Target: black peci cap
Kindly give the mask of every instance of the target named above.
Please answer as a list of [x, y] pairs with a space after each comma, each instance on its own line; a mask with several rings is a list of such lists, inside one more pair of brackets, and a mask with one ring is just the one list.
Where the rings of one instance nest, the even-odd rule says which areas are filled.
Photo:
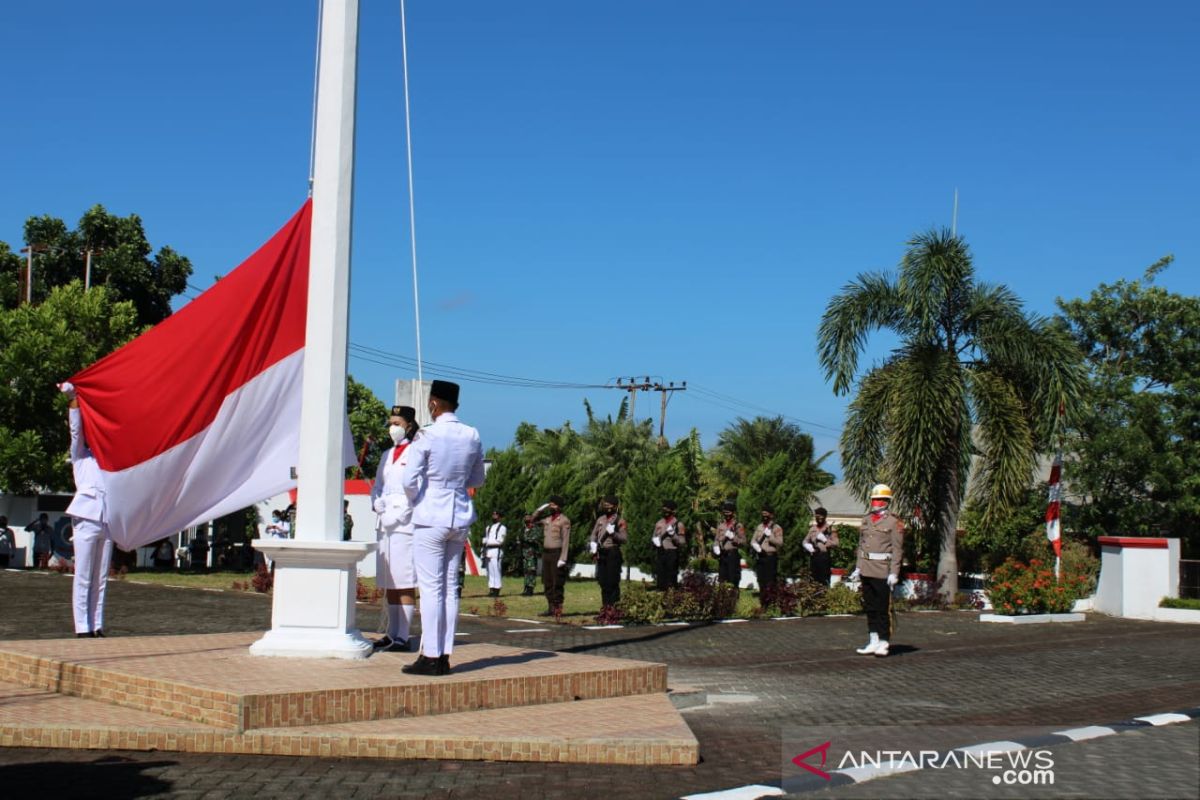
[[416, 412], [413, 407], [401, 405], [394, 405], [391, 409], [390, 416], [396, 416], [411, 421], [415, 421], [416, 417]]
[[458, 405], [459, 399], [460, 388], [458, 384], [452, 382], [439, 380], [434, 380], [431, 385], [430, 396], [454, 405]]

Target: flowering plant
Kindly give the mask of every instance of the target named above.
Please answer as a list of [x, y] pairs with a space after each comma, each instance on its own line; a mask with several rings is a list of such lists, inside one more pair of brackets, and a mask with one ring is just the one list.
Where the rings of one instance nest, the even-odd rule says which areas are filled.
[[1034, 558], [1025, 563], [1010, 558], [994, 569], [988, 580], [988, 590], [992, 605], [997, 613], [1014, 615], [1048, 613], [1064, 613], [1070, 611], [1076, 601], [1088, 592], [1091, 581], [1090, 576], [1063, 569], [1059, 579], [1055, 579], [1053, 569], [1046, 566], [1041, 559]]

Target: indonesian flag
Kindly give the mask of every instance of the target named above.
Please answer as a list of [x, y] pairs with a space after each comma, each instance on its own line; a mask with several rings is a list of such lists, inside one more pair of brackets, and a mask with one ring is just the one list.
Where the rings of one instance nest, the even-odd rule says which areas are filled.
[[1060, 519], [1062, 488], [1061, 484], [1062, 456], [1061, 452], [1056, 455], [1052, 467], [1049, 480], [1049, 502], [1045, 517], [1047, 538], [1052, 543], [1056, 556], [1061, 556], [1061, 530]]
[[86, 439], [103, 473], [109, 533], [117, 545], [128, 550], [250, 505], [296, 486], [290, 470], [297, 464], [308, 279], [311, 214], [310, 200], [285, 226], [245, 262], [166, 320], [71, 378], [82, 413]]
[[464, 557], [465, 561], [464, 565], [464, 569], [467, 574], [474, 576], [480, 575], [480, 569], [478, 559], [469, 540], [465, 543]]

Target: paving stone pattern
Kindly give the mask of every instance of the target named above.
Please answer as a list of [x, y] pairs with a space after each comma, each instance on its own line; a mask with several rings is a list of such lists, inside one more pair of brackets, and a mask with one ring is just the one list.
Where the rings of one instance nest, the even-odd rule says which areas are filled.
[[[545, 764], [371, 761], [21, 749], [0, 750], [0, 786], [73, 786], [72, 778], [100, 787], [177, 796], [338, 797], [598, 797], [665, 798], [750, 784], [779, 785], [782, 729], [818, 723], [1053, 725], [1076, 727], [1200, 705], [1200, 638], [1190, 626], [1128, 621], [1089, 614], [1087, 622], [1034, 626], [994, 626], [979, 623], [972, 612], [900, 615], [890, 658], [862, 657], [852, 651], [866, 639], [863, 618], [818, 618], [719, 625], [590, 631], [550, 624], [537, 638], [504, 633], [513, 623], [484, 617], [459, 620], [469, 640], [667, 663], [669, 684], [706, 691], [710, 702], [683, 713], [700, 744], [701, 763], [692, 767], [656, 768]], [[110, 587], [109, 628], [114, 635], [242, 631], [269, 626], [269, 602], [263, 597], [113, 583]], [[0, 639], [70, 636], [69, 581], [61, 577], [0, 572]], [[1171, 759], [1149, 747], [1137, 766], [1143, 781], [1153, 768], [1170, 769]], [[374, 630], [379, 609], [362, 606], [359, 623]], [[865, 796], [881, 796], [864, 783]]]

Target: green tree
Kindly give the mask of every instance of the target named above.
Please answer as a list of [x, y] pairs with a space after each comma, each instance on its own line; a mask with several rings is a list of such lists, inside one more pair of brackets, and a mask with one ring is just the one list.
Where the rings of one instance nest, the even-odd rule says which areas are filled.
[[[392, 446], [389, 431], [389, 407], [379, 400], [369, 388], [347, 375], [347, 412], [356, 455], [363, 455], [361, 467], [364, 477], [373, 479], [384, 451]], [[356, 472], [352, 467], [348, 472], [348, 476], [354, 476]], [[365, 456], [363, 449], [366, 444]]]
[[[1031, 481], [1037, 452], [1049, 449], [1062, 406], [1072, 418], [1087, 384], [1077, 348], [1065, 333], [1045, 319], [1025, 313], [1019, 300], [1007, 287], [978, 282], [965, 240], [936, 229], [911, 239], [896, 276], [877, 273], [861, 274], [829, 302], [818, 331], [818, 356], [836, 394], [848, 394], [858, 378], [858, 392], [851, 403], [840, 444], [847, 481], [864, 499], [874, 481], [887, 482], [896, 493], [895, 506], [903, 516], [920, 507], [925, 524], [939, 545], [937, 574], [943, 598], [951, 599], [957, 592], [956, 531], [972, 455], [977, 453], [976, 494], [988, 519], [998, 518], [1022, 498]], [[856, 367], [870, 332], [889, 329], [900, 341], [887, 358], [859, 378]]]
[[1200, 544], [1200, 336], [1200, 298], [1173, 293], [1153, 284], [1155, 279], [1174, 259], [1169, 255], [1147, 269], [1141, 280], [1102, 284], [1085, 299], [1058, 302], [1065, 326], [1085, 354], [1091, 378], [1086, 413], [1079, 415], [1069, 433], [1067, 449], [1073, 456], [1064, 467], [1066, 484], [1071, 490], [1071, 503], [1064, 515], [1064, 524], [1089, 534], [1150, 533], [1182, 537], [1193, 549]]
[[827, 473], [817, 477], [807, 468], [809, 462], [795, 461], [786, 452], [779, 452], [764, 461], [748, 475], [738, 496], [738, 516], [749, 532], [761, 525], [761, 512], [764, 505], [771, 506], [775, 514], [775, 522], [784, 529], [784, 543], [780, 556], [779, 568], [781, 575], [797, 575], [809, 561], [802, 548], [802, 541], [809, 524], [816, 491], [830, 484], [832, 478]]
[[[156, 253], [149, 243], [140, 216], [119, 217], [111, 214], [99, 204], [86, 211], [73, 231], [60, 219], [46, 215], [28, 218], [24, 226], [24, 239], [34, 247], [32, 296], [34, 304], [42, 302], [54, 288], [85, 279], [86, 251], [92, 250], [91, 286], [106, 286], [115, 300], [127, 300], [135, 306], [139, 325], [152, 325], [170, 316], [170, 300], [185, 289], [192, 270], [189, 260], [169, 247], [160, 247]], [[5, 245], [0, 247], [0, 298], [8, 309], [21, 299], [12, 290], [19, 282], [25, 269], [25, 259], [17, 257]]]
[[118, 301], [104, 286], [85, 293], [78, 282], [52, 289], [41, 304], [0, 309], [0, 373], [6, 377], [0, 384], [0, 491], [17, 494], [31, 494], [42, 490], [65, 491], [73, 485], [67, 455], [69, 436], [66, 420], [66, 402], [55, 386], [134, 337], [140, 330], [133, 303]]
[[815, 480], [819, 476], [832, 482], [832, 477], [818, 468], [829, 452], [816, 459], [812, 438], [781, 416], [771, 418], [759, 416], [749, 420], [739, 417], [720, 433], [710, 458], [713, 474], [712, 481], [722, 498], [735, 498], [749, 475], [763, 463], [777, 454], [785, 454], [791, 462], [805, 465]]
[[654, 525], [661, 516], [663, 500], [674, 500], [678, 505], [677, 516], [684, 524], [688, 537], [687, 552], [691, 554], [698, 521], [691, 510], [693, 503], [690, 493], [687, 471], [678, 448], [659, 451], [658, 457], [641, 465], [629, 475], [622, 492], [623, 512], [628, 525], [629, 541], [625, 548], [625, 562], [649, 572], [654, 568], [654, 551], [651, 541]]
[[491, 522], [492, 512], [498, 509], [501, 513], [509, 534], [504, 549], [506, 561], [502, 562], [511, 572], [519, 566], [518, 556], [520, 552], [519, 532], [523, 526], [523, 516], [541, 503], [531, 503], [532, 484], [522, 469], [520, 454], [514, 447], [503, 450], [492, 449], [486, 454], [490, 464], [485, 484], [476, 491], [475, 502], [478, 515], [472, 538], [476, 546], [481, 545], [483, 532]]

